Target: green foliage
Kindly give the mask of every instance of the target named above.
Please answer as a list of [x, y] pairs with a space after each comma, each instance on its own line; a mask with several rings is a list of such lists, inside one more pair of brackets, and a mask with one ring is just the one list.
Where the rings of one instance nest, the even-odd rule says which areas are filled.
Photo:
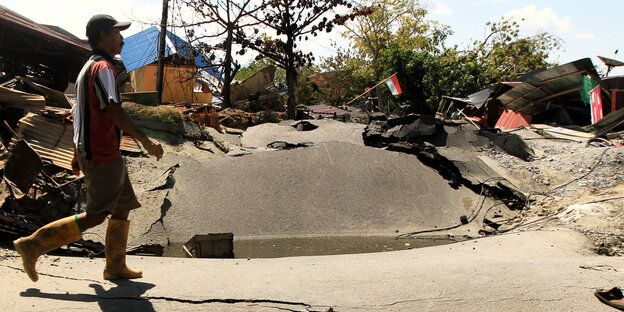
[[183, 122], [183, 117], [182, 113], [178, 110], [174, 108], [170, 107], [158, 106], [147, 106], [131, 102], [124, 102], [122, 106], [128, 115], [133, 119], [138, 120], [160, 122], [172, 125], [179, 125]]
[[519, 26], [516, 22], [505, 20], [496, 23], [488, 23], [491, 32], [484, 41], [474, 41], [473, 48], [466, 51], [460, 51], [455, 47], [434, 53], [424, 50], [419, 51], [407, 48], [391, 48], [384, 51], [378, 61], [381, 66], [386, 77], [396, 72], [403, 91], [402, 95], [395, 97], [385, 91], [390, 103], [390, 107], [396, 109], [401, 102], [409, 101], [415, 105], [416, 110], [421, 113], [431, 114], [435, 111], [443, 96], [465, 97], [498, 82], [513, 80], [523, 74], [548, 65], [547, 60], [549, 52], [561, 45], [560, 39], [544, 32], [532, 37], [520, 38]]
[[355, 58], [352, 51], [348, 50], [338, 49], [337, 54], [323, 59], [319, 66], [323, 76], [319, 78], [316, 84], [320, 94], [322, 94], [324, 103], [336, 106], [344, 104], [363, 92], [364, 89], [374, 83], [375, 79], [372, 72], [368, 71], [366, 66], [362, 64], [360, 59]]
[[490, 34], [482, 41], [476, 41], [473, 43], [474, 47], [465, 52], [469, 57], [474, 58], [480, 68], [479, 84], [484, 85], [488, 85], [494, 82], [514, 79], [527, 72], [549, 65], [546, 61], [549, 55], [549, 52], [560, 48], [562, 43], [561, 39], [553, 35], [543, 32], [531, 37], [520, 38], [520, 26], [516, 21], [502, 19], [497, 22], [488, 22], [486, 25], [490, 27]]
[[372, 14], [355, 17], [354, 21], [346, 24], [348, 31], [344, 33], [345, 37], [352, 40], [354, 47], [361, 58], [370, 62], [372, 71], [379, 80], [384, 64], [379, 64], [379, 59], [387, 49], [401, 48], [436, 53], [443, 42], [451, 32], [449, 28], [434, 21], [429, 21], [425, 19], [427, 11], [417, 0], [364, 0], [360, 5], [364, 7], [373, 6]]
[[[267, 66], [271, 65], [275, 65], [274, 61], [268, 58], [260, 58], [262, 59], [252, 61], [249, 65], [240, 68], [236, 74], [235, 79], [241, 81], [249, 77]], [[276, 71], [275, 76], [274, 83], [277, 87], [281, 89], [286, 86], [286, 76], [285, 69], [276, 66]]]
[[297, 104], [313, 105], [318, 104], [324, 103], [324, 94], [319, 90], [318, 86], [314, 81], [313, 77], [319, 73], [317, 66], [311, 65], [299, 69], [297, 75], [297, 88], [296, 92], [297, 100]]

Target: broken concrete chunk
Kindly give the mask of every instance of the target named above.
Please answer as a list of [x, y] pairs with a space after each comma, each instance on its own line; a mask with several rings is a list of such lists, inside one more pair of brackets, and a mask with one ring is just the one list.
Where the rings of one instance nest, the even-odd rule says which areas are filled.
[[318, 126], [311, 123], [307, 121], [302, 121], [292, 126], [299, 131], [310, 131], [314, 130], [318, 128]]
[[371, 112], [373, 113], [369, 113], [368, 116], [370, 121], [384, 121], [388, 120], [388, 118], [386, 114], [381, 112]]
[[288, 150], [303, 147], [309, 147], [315, 145], [311, 142], [295, 143], [290, 143], [283, 141], [276, 141], [267, 145], [267, 148], [269, 148], [281, 150]]

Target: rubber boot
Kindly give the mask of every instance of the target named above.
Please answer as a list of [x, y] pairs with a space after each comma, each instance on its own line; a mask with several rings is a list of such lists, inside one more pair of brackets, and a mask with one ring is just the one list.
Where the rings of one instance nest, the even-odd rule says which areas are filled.
[[72, 216], [54, 221], [40, 228], [30, 236], [17, 239], [13, 243], [16, 250], [20, 255], [23, 261], [23, 266], [25, 271], [33, 282], [38, 281], [38, 275], [36, 269], [36, 262], [40, 256], [65, 245], [81, 239], [81, 232], [74, 216]]
[[103, 277], [108, 280], [115, 279], [129, 279], [142, 277], [142, 271], [137, 269], [131, 269], [126, 266], [126, 250], [129, 227], [129, 221], [110, 218], [108, 224], [106, 235], [105, 249], [106, 261], [106, 266], [103, 273]]

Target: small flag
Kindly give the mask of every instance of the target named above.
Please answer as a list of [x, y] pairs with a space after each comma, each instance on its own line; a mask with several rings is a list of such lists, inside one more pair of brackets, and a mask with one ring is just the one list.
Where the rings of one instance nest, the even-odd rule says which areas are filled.
[[591, 123], [594, 124], [603, 118], [601, 91], [600, 86], [596, 87], [590, 91], [591, 113]]
[[394, 74], [385, 81], [388, 87], [393, 95], [400, 95], [402, 92], [400, 85], [397, 78], [396, 74]]

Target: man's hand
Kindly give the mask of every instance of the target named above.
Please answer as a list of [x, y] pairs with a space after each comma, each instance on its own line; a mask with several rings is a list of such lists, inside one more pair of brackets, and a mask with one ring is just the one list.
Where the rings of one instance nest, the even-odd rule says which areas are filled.
[[73, 174], [77, 176], [80, 175], [80, 168], [77, 157], [74, 153], [73, 159], [72, 157], [71, 165]]
[[164, 152], [162, 147], [160, 143], [157, 142], [150, 139], [148, 139], [146, 143], [147, 144], [143, 144], [144, 147], [149, 154], [156, 157], [157, 160], [160, 160], [162, 157]]

